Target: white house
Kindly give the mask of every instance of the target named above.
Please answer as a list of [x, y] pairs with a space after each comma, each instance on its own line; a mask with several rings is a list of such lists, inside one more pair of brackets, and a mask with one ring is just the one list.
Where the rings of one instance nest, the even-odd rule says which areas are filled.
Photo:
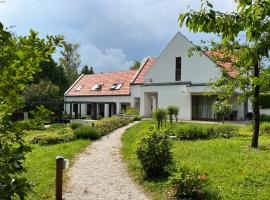
[[[215, 120], [216, 116], [212, 109], [212, 105], [217, 95], [207, 96], [204, 95], [205, 92], [211, 92], [211, 90], [207, 85], [210, 81], [219, 77], [223, 74], [221, 68], [226, 69], [230, 76], [234, 76], [235, 72], [226, 65], [221, 66], [216, 63], [210, 58], [211, 52], [201, 54], [196, 53], [189, 58], [188, 50], [194, 45], [180, 33], [177, 33], [157, 58], [146, 58], [138, 71], [131, 71], [85, 75], [80, 76], [72, 86], [65, 92], [65, 111], [75, 117], [90, 115], [95, 118], [99, 115], [106, 117], [123, 112], [129, 107], [134, 107], [140, 111], [141, 116], [146, 117], [151, 117], [152, 112], [157, 108], [166, 108], [170, 105], [177, 105], [180, 109], [179, 118], [185, 120], [190, 120], [194, 119], [203, 120]], [[236, 94], [232, 99], [234, 113], [238, 120], [244, 119], [245, 114], [247, 111], [247, 106], [237, 103]]]

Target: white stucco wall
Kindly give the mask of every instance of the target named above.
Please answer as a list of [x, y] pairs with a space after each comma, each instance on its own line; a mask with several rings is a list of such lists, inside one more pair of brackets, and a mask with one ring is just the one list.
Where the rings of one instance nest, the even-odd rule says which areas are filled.
[[219, 77], [221, 75], [221, 71], [211, 59], [205, 55], [201, 55], [194, 52], [194, 55], [190, 57], [188, 55], [188, 50], [194, 45], [190, 41], [185, 38], [181, 33], [177, 33], [168, 45], [163, 51], [158, 58], [156, 62], [146, 74], [144, 81], [148, 84], [150, 79], [151, 79], [153, 83], [171, 82], [175, 82], [175, 61], [176, 57], [181, 57], [181, 69], [182, 67], [181, 76], [181, 81], [190, 81], [193, 83], [207, 83], [211, 79]]
[[[184, 85], [173, 85], [171, 86], [145, 86], [141, 88], [141, 102], [144, 102], [145, 97], [145, 93], [150, 92], [156, 93], [158, 94], [157, 103], [157, 107], [160, 108], [166, 108], [170, 105], [174, 105], [179, 107], [180, 110], [178, 118], [184, 120], [191, 120], [191, 94], [186, 92], [186, 86]], [[141, 103], [141, 108], [140, 106], [141, 114], [143, 117], [146, 113], [145, 109], [145, 105]]]
[[270, 115], [270, 108], [268, 109], [260, 109], [260, 114]]

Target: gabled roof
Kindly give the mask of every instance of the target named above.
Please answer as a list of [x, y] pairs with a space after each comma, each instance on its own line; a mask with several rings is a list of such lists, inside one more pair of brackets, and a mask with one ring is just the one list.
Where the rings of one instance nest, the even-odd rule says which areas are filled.
[[232, 63], [228, 62], [215, 61], [216, 59], [214, 58], [223, 58], [224, 56], [224, 55], [218, 52], [212, 51], [208, 50], [210, 51], [205, 51], [204, 54], [208, 56], [211, 59], [225, 71], [229, 76], [233, 77], [237, 76], [238, 72], [233, 68]]
[[141, 66], [134, 78], [132, 82], [132, 84], [136, 85], [139, 84], [143, 84], [144, 82], [144, 77], [147, 72], [152, 66], [156, 62], [156, 58], [147, 58], [143, 64]]
[[[132, 80], [136, 73], [136, 72], [137, 71], [133, 70], [131, 71], [115, 72], [109, 73], [86, 75], [81, 76], [71, 87], [65, 94], [65, 96], [109, 96], [114, 95], [118, 96], [125, 95], [130, 95], [130, 84]], [[122, 83], [121, 88], [116, 90], [112, 90], [111, 88], [113, 85], [118, 83]], [[99, 90], [90, 90], [97, 84], [101, 84], [102, 88]]]

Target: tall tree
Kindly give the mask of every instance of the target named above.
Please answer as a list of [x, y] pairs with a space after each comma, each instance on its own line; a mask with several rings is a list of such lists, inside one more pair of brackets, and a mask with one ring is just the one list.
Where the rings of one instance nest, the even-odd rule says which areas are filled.
[[81, 71], [81, 74], [94, 74], [94, 72], [93, 67], [89, 67], [91, 68], [89, 69], [88, 65], [84, 65], [84, 66]]
[[203, 3], [200, 11], [195, 11], [191, 10], [188, 12], [180, 14], [179, 19], [180, 26], [186, 25], [191, 31], [196, 32], [214, 33], [219, 35], [221, 37], [221, 41], [217, 44], [213, 45], [213, 49], [224, 56], [216, 56], [219, 61], [232, 63], [232, 67], [237, 71], [237, 75], [233, 77], [231, 76], [223, 76], [213, 84], [222, 92], [218, 93], [224, 97], [225, 93], [228, 96], [234, 93], [235, 90], [240, 90], [242, 94], [239, 95], [239, 100], [243, 101], [250, 99], [252, 102], [254, 116], [253, 123], [253, 133], [251, 145], [252, 147], [257, 148], [258, 144], [260, 120], [260, 108], [259, 110], [260, 89], [269, 83], [270, 72], [267, 68], [269, 64], [270, 36], [270, 2], [265, 0], [235, 0], [237, 7], [237, 11], [235, 12], [225, 13], [214, 10], [212, 4], [207, 1]]
[[80, 47], [78, 43], [73, 44], [65, 42], [64, 42], [62, 51], [60, 51], [62, 57], [59, 58], [60, 65], [64, 68], [64, 72], [68, 78], [69, 87], [78, 77], [78, 71], [77, 71], [81, 63], [80, 56], [80, 55], [78, 52], [79, 47]]
[[141, 63], [139, 61], [135, 60], [133, 63], [133, 65], [128, 69], [131, 70], [138, 70], [140, 67]]
[[12, 113], [23, 107], [23, 100], [21, 94], [28, 82], [33, 80], [33, 75], [40, 70], [40, 62], [46, 61], [55, 50], [56, 46], [62, 41], [62, 37], [55, 37], [49, 36], [45, 39], [40, 39], [37, 33], [31, 30], [28, 36], [23, 37], [17, 36], [6, 30], [0, 22], [0, 103], [0, 173], [0, 199], [17, 199], [15, 198], [25, 199], [30, 187], [26, 178], [22, 177], [21, 175], [25, 170], [23, 166], [23, 162], [25, 158], [25, 153], [31, 149], [24, 143], [23, 131], [19, 129], [19, 127], [11, 123], [10, 118]]

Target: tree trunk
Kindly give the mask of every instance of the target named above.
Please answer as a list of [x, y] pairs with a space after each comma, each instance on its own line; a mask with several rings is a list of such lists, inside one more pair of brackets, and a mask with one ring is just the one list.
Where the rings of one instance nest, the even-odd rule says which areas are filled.
[[[259, 132], [260, 122], [260, 103], [259, 99], [260, 95], [260, 87], [259, 85], [255, 85], [253, 93], [253, 128], [253, 134], [252, 138], [251, 147], [256, 148], [258, 147]], [[254, 77], [259, 77], [260, 71], [259, 72], [259, 67], [258, 62], [254, 67]]]

